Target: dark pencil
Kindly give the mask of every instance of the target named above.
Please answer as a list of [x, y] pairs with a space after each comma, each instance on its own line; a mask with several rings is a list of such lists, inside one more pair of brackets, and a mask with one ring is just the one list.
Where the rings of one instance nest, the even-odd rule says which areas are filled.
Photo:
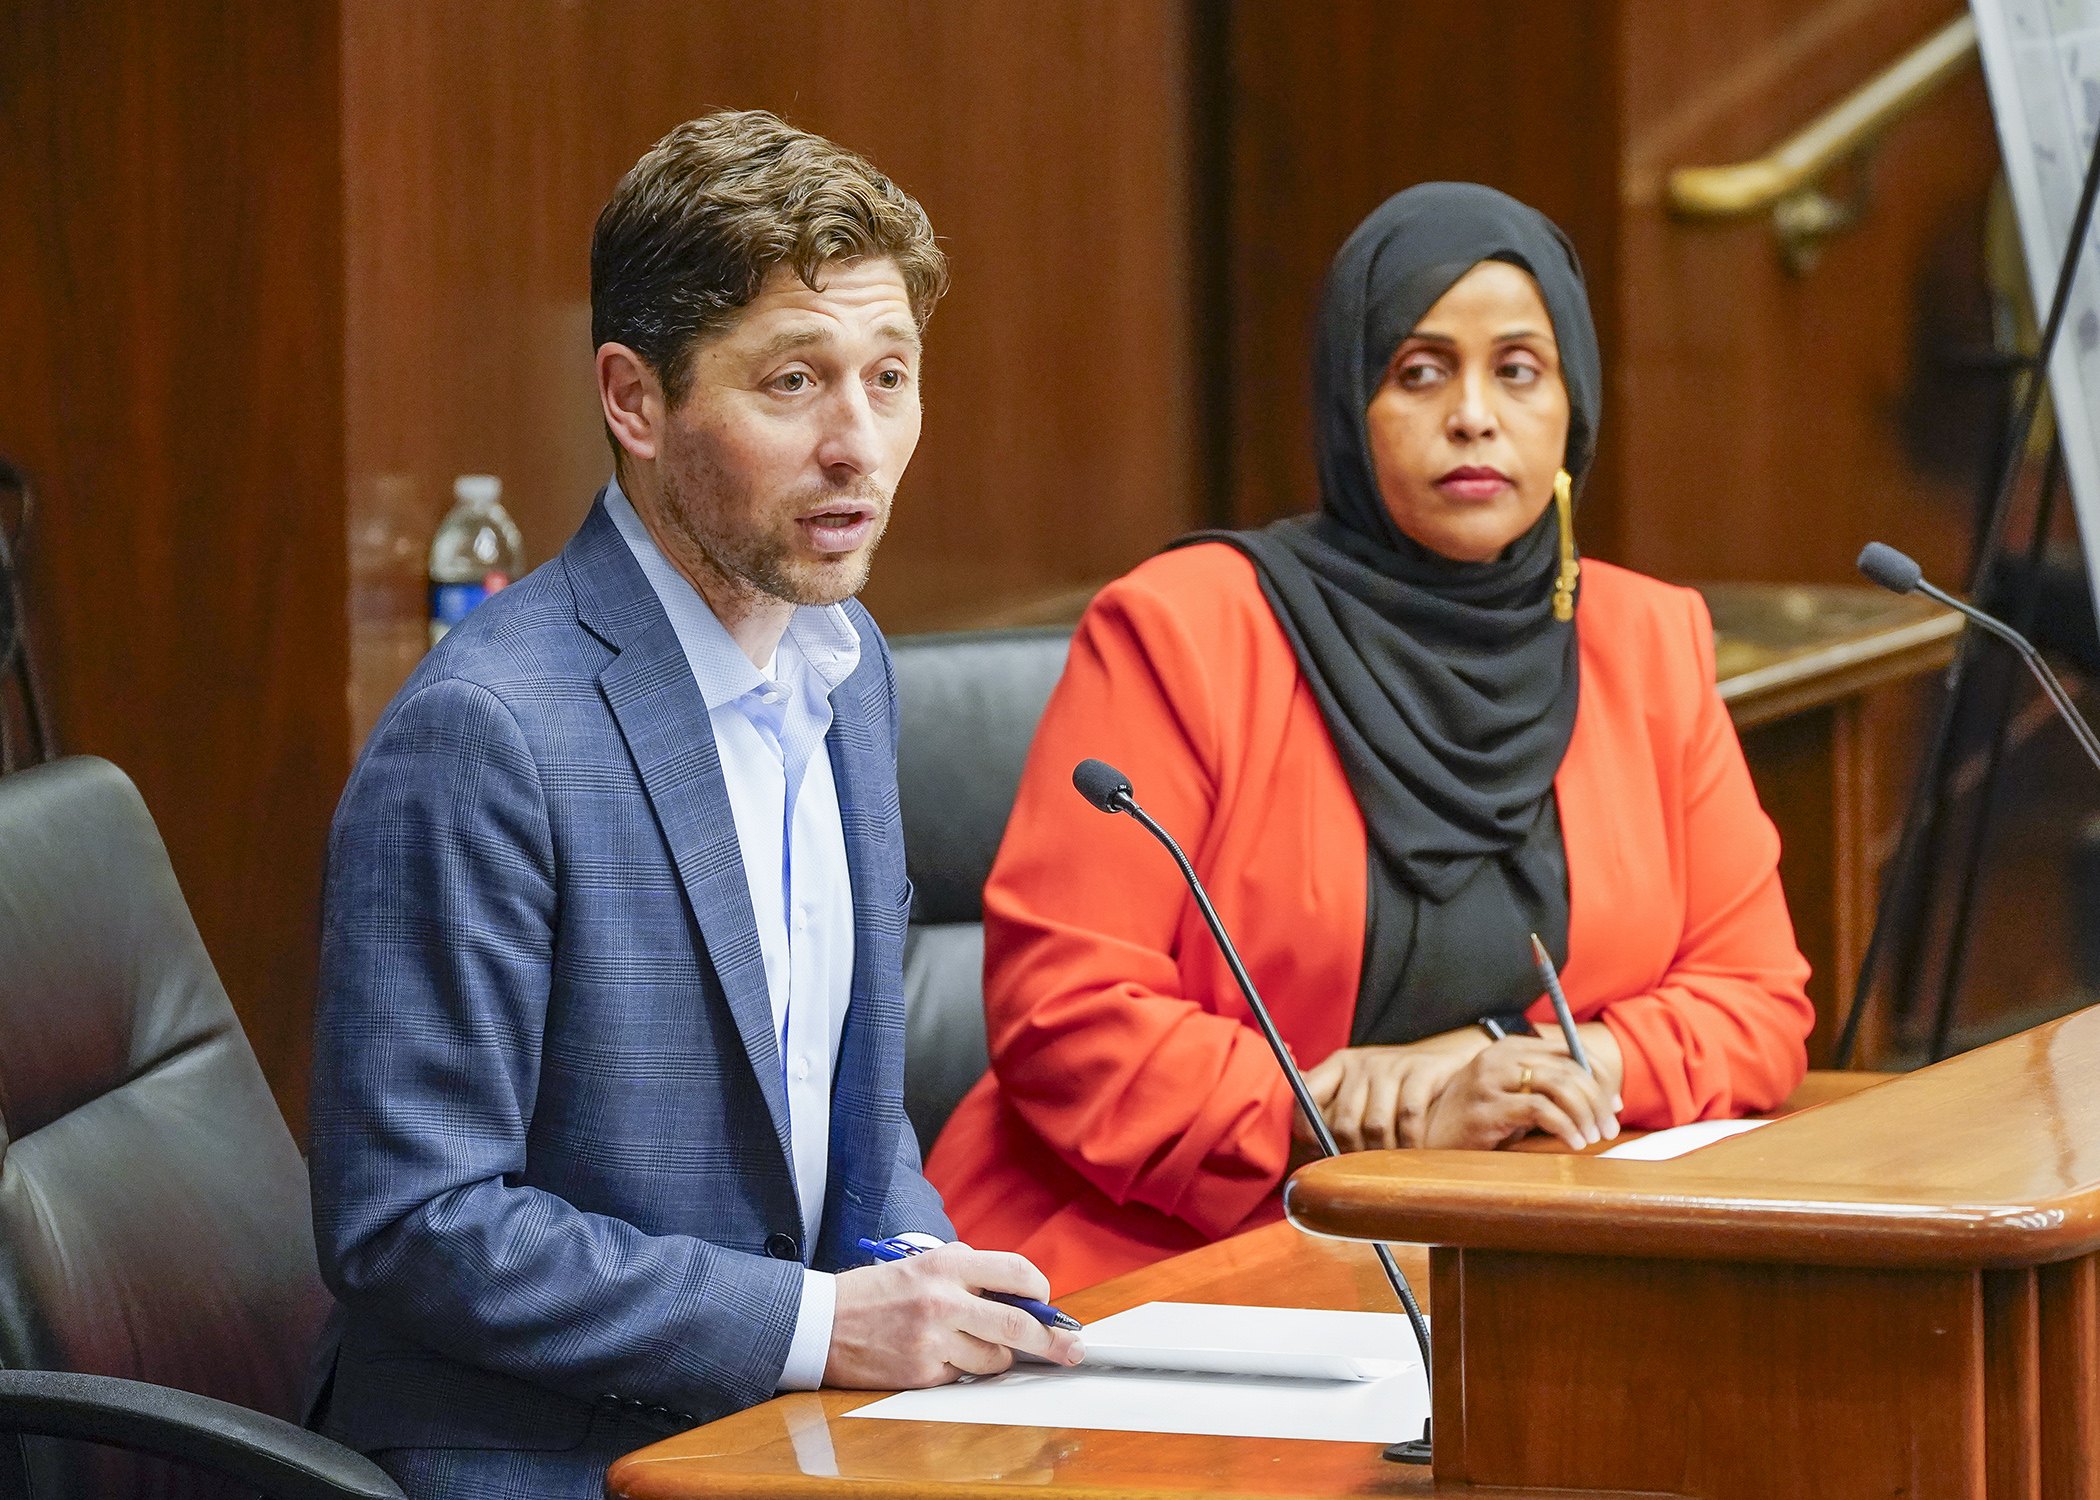
[[1594, 1069], [1587, 1057], [1577, 1031], [1575, 1022], [1552, 961], [1539, 937], [1534, 932], [1530, 938], [1536, 966], [1553, 1005], [1558, 1022], [1566, 1040], [1572, 1059], [1593, 1077]]

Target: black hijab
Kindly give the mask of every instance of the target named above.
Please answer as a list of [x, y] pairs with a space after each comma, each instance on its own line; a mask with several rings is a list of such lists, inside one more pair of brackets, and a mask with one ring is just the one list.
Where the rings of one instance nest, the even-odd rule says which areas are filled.
[[1573, 730], [1578, 694], [1576, 624], [1554, 620], [1550, 603], [1559, 545], [1555, 507], [1489, 563], [1454, 563], [1409, 540], [1393, 522], [1377, 487], [1364, 416], [1397, 348], [1440, 297], [1480, 261], [1507, 260], [1535, 278], [1552, 321], [1572, 414], [1565, 463], [1579, 486], [1593, 456], [1601, 396], [1600, 360], [1579, 263], [1567, 236], [1537, 211], [1479, 184], [1425, 183], [1391, 197], [1362, 223], [1337, 254], [1324, 290], [1317, 335], [1313, 390], [1321, 510], [1253, 532], [1204, 532], [1177, 542], [1226, 541], [1249, 556], [1318, 703], [1366, 822], [1370, 848], [1366, 949], [1352, 1043], [1408, 1041], [1526, 1005], [1541, 992], [1526, 940], [1536, 930], [1559, 962], [1565, 959], [1568, 910], [1565, 853], [1552, 786]]

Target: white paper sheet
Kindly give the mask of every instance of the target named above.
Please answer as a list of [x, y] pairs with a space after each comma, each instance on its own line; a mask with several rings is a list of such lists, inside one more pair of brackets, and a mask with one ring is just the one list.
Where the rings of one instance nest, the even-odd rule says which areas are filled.
[[1260, 1307], [1221, 1307], [1209, 1304], [1154, 1301], [1087, 1325], [1083, 1335], [1088, 1364], [1115, 1368], [1354, 1381], [1379, 1379], [1401, 1373], [1412, 1361], [1400, 1358], [1393, 1341], [1403, 1341], [1412, 1354], [1412, 1334], [1403, 1315]]
[[1674, 1159], [1731, 1136], [1740, 1134], [1771, 1122], [1766, 1120], [1740, 1119], [1736, 1120], [1704, 1121], [1655, 1132], [1600, 1153], [1599, 1157], [1626, 1160], [1656, 1161]]
[[[1002, 1375], [889, 1397], [851, 1412], [853, 1417], [1388, 1443], [1419, 1436], [1429, 1408], [1426, 1380], [1404, 1315], [1200, 1304], [1148, 1304], [1087, 1326], [1090, 1363], [1072, 1369], [1029, 1363]], [[1097, 1339], [1104, 1350], [1152, 1350], [1163, 1357], [1218, 1362], [1234, 1357], [1251, 1362], [1309, 1355], [1337, 1359], [1354, 1368], [1360, 1378], [1342, 1380], [1114, 1367], [1092, 1362]], [[1198, 1339], [1178, 1351], [1142, 1342], [1176, 1330], [1197, 1332]]]

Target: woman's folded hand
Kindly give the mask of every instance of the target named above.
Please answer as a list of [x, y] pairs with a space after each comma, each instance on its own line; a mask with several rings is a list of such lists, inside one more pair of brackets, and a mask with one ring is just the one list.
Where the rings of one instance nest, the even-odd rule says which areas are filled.
[[[1433, 1103], [1490, 1042], [1478, 1027], [1466, 1027], [1408, 1044], [1343, 1048], [1306, 1072], [1306, 1082], [1342, 1152], [1428, 1145], [1425, 1134]], [[1313, 1136], [1306, 1122], [1294, 1112], [1294, 1136], [1309, 1144]]]
[[1610, 1084], [1585, 1072], [1569, 1058], [1563, 1046], [1542, 1038], [1512, 1036], [1482, 1048], [1452, 1075], [1431, 1104], [1419, 1144], [1442, 1149], [1492, 1149], [1505, 1146], [1536, 1129], [1555, 1136], [1575, 1151], [1618, 1134]]

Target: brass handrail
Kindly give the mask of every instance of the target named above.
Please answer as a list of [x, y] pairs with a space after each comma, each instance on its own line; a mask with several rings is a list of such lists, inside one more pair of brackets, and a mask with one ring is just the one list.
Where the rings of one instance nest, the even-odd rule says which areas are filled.
[[1817, 186], [1833, 171], [1871, 146], [1885, 131], [1970, 65], [1977, 56], [1976, 27], [1965, 12], [1767, 155], [1751, 161], [1722, 166], [1677, 168], [1668, 175], [1667, 196], [1672, 209], [1690, 218], [1731, 218], [1769, 211], [1789, 259], [1797, 271], [1806, 271], [1822, 242], [1858, 219], [1859, 206], [1836, 204]]

